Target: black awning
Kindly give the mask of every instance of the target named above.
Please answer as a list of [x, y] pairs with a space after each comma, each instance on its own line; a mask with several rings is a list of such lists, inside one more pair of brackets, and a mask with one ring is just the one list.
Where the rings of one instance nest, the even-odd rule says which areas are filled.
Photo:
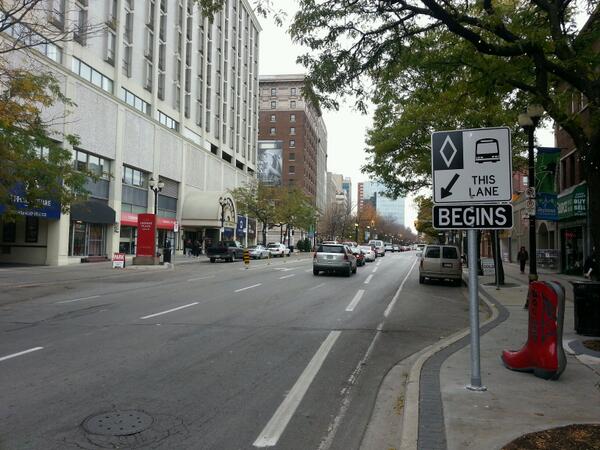
[[114, 224], [116, 221], [116, 217], [115, 210], [103, 202], [94, 200], [89, 200], [85, 202], [73, 204], [70, 210], [70, 216], [71, 220], [80, 221], [89, 223], [110, 224]]

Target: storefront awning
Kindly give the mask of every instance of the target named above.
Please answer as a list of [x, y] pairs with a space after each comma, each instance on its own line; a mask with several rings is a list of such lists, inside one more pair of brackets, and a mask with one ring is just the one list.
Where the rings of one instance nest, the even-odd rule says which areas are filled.
[[207, 191], [203, 192], [194, 192], [186, 194], [183, 206], [181, 220], [181, 226], [187, 226], [221, 227], [221, 206], [219, 202], [219, 198], [224, 198], [228, 200], [228, 204], [225, 208], [225, 227], [234, 228], [236, 223], [236, 211], [235, 202], [229, 194], [219, 191]]
[[85, 202], [73, 204], [71, 207], [70, 214], [71, 220], [90, 223], [105, 224], [113, 224], [116, 222], [115, 217], [116, 217], [115, 210], [103, 202], [94, 200], [89, 200]]

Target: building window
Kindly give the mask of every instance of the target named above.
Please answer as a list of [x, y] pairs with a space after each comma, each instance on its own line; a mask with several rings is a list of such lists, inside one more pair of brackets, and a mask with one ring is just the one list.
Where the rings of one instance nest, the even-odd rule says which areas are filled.
[[76, 16], [76, 25], [73, 34], [73, 39], [77, 42], [82, 45], [86, 45], [86, 38], [87, 16], [87, 9], [83, 6], [78, 3], [75, 4]]
[[276, 129], [275, 127], [271, 127], [270, 130], [270, 135], [275, 135], [276, 133]]
[[58, 28], [62, 30], [64, 29], [65, 17], [65, 0], [51, 0], [50, 22]]
[[294, 100], [290, 101], [290, 108], [296, 108], [296, 101], [292, 101]]
[[132, 47], [129, 45], [125, 45], [124, 48], [122, 66], [122, 70], [124, 75], [128, 77], [131, 77], [131, 71], [132, 51]]
[[72, 63], [72, 71], [93, 84], [110, 93], [113, 93], [113, 81], [77, 58], [73, 56]]
[[145, 188], [149, 185], [147, 183], [148, 179], [148, 174], [137, 169], [127, 166], [123, 166], [123, 175], [122, 180], [123, 184], [126, 184], [132, 186]]
[[12, 243], [16, 242], [16, 223], [14, 222], [5, 222], [4, 224], [3, 222], [2, 238], [3, 242]]
[[74, 169], [82, 171], [88, 170], [96, 175], [101, 179], [108, 180], [110, 176], [110, 161], [79, 149], [73, 149], [73, 159]]
[[290, 149], [291, 148], [295, 148], [295, 140], [293, 139], [292, 138], [289, 142]]
[[293, 153], [289, 153], [289, 161], [295, 161], [295, 153], [291, 152]]
[[270, 117], [270, 121], [272, 122], [276, 122], [276, 115], [272, 114]]
[[293, 87], [290, 90], [290, 95], [292, 96], [296, 96], [297, 94], [297, 88]]
[[276, 88], [271, 88], [271, 96], [275, 96], [277, 95]]
[[133, 29], [133, 14], [131, 11], [127, 11], [125, 17], [125, 21], [124, 38], [125, 42], [129, 43], [130, 44], [132, 43]]
[[160, 111], [157, 111], [158, 119], [159, 122], [164, 125], [171, 129], [175, 130], [179, 130], [179, 123], [173, 119], [169, 116], [165, 114]]
[[295, 114], [291, 114], [290, 117], [290, 122], [296, 122], [296, 116]]
[[142, 112], [145, 114], [150, 115], [150, 104], [126, 89], [122, 87], [121, 92], [121, 99], [129, 105]]
[[106, 37], [106, 52], [105, 59], [109, 64], [114, 65], [116, 38], [114, 32], [110, 31], [108, 31]]
[[153, 68], [152, 63], [145, 59], [144, 64], [144, 88], [149, 91], [152, 91], [152, 79], [153, 73], [152, 75]]
[[289, 166], [289, 172], [290, 174], [294, 174], [295, 172], [295, 166]]
[[271, 101], [271, 109], [276, 109], [276, 101]]
[[36, 217], [31, 217], [27, 216], [25, 220], [25, 243], [38, 243], [39, 225], [39, 219]]
[[295, 135], [296, 133], [296, 129], [295, 127], [291, 127], [290, 130], [290, 135]]

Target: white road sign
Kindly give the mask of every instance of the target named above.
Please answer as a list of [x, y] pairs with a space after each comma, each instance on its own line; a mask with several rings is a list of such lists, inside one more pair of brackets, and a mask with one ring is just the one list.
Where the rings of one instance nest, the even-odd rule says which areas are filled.
[[493, 203], [510, 202], [512, 195], [512, 157], [510, 133], [509, 129], [505, 127], [436, 132], [432, 133], [432, 172], [434, 196], [434, 203]]

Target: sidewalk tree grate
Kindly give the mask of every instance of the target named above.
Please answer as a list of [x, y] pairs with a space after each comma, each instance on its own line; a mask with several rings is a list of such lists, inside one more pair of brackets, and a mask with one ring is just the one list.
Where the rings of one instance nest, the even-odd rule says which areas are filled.
[[111, 411], [91, 416], [84, 421], [82, 426], [88, 433], [109, 436], [127, 436], [139, 433], [149, 428], [153, 422], [153, 418], [149, 415], [141, 411], [135, 410], [124, 410], [122, 411]]
[[582, 342], [582, 344], [587, 348], [591, 350], [596, 352], [600, 352], [600, 340], [587, 340]]
[[591, 450], [600, 448], [600, 424], [574, 424], [570, 425], [526, 434], [514, 440], [502, 448], [502, 450]]

